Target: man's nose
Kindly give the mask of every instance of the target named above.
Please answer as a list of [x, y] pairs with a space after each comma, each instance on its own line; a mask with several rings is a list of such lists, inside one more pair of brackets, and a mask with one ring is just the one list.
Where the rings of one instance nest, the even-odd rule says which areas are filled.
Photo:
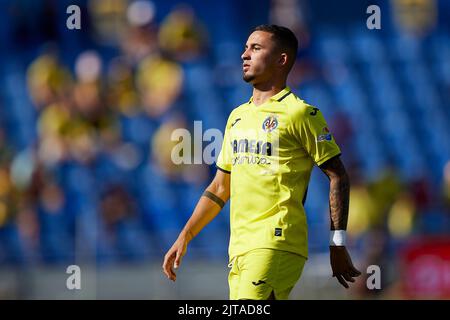
[[249, 56], [248, 50], [246, 50], [242, 53], [241, 58], [243, 60], [249, 60], [250, 58], [250, 54]]

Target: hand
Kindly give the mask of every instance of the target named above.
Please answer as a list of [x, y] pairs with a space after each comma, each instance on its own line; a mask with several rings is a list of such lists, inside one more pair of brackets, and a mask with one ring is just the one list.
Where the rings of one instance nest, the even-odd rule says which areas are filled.
[[346, 288], [350, 288], [347, 282], [355, 282], [354, 278], [362, 274], [354, 267], [348, 252], [345, 246], [330, 246], [330, 260], [331, 266], [333, 273], [333, 277], [336, 277], [339, 282]]
[[170, 280], [175, 281], [176, 279], [176, 275], [173, 268], [177, 269], [180, 266], [182, 258], [186, 253], [188, 241], [184, 236], [179, 236], [175, 242], [165, 255], [164, 260], [162, 267], [165, 274]]

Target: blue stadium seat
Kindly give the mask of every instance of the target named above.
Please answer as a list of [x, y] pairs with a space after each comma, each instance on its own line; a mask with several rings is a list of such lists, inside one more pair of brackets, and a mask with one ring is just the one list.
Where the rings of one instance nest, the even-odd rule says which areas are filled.
[[354, 49], [354, 53], [357, 58], [364, 63], [369, 64], [382, 64], [386, 62], [387, 58], [386, 59], [387, 54], [382, 40], [377, 36], [370, 32], [367, 32], [367, 30], [361, 29], [358, 25], [358, 29], [353, 30], [351, 37], [351, 44]]
[[412, 35], [403, 34], [399, 34], [390, 39], [390, 51], [393, 56], [399, 61], [414, 63], [422, 58], [422, 51], [420, 43], [419, 38]]
[[158, 170], [154, 165], [150, 164], [143, 169], [139, 178], [139, 183], [141, 192], [139, 197], [142, 201], [144, 220], [150, 227], [152, 232], [154, 232], [158, 235], [160, 247], [164, 248], [168, 248], [172, 243], [183, 226], [185, 221], [181, 221], [179, 202], [172, 185]]
[[139, 146], [143, 148], [148, 148], [151, 138], [156, 130], [156, 123], [143, 113], [139, 113], [131, 116], [120, 116], [121, 135], [124, 141], [129, 141], [135, 143]]
[[3, 265], [23, 265], [30, 261], [27, 257], [27, 248], [22, 240], [17, 227], [14, 223], [9, 223], [0, 227], [0, 263]]
[[344, 39], [343, 35], [337, 32], [325, 28], [319, 31], [317, 42], [318, 40], [318, 48], [317, 48], [320, 58], [327, 63], [340, 63], [348, 61], [350, 58], [350, 51], [348, 45]]

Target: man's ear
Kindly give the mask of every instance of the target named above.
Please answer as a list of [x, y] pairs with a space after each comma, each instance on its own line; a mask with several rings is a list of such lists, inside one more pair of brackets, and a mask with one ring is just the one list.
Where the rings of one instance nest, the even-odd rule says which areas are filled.
[[286, 53], [281, 53], [280, 57], [278, 61], [280, 67], [285, 66], [288, 62], [288, 57]]

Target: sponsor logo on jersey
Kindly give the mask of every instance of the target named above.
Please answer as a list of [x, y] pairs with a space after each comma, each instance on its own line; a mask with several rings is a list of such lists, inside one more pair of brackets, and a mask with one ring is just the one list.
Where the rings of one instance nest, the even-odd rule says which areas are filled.
[[326, 127], [325, 126], [322, 130], [322, 132], [317, 138], [317, 142], [327, 141], [331, 141], [332, 140], [332, 136], [328, 128]]
[[266, 155], [271, 156], [272, 154], [272, 144], [269, 142], [259, 141], [252, 139], [242, 139], [238, 140], [236, 139], [231, 142], [233, 153], [252, 153]]

